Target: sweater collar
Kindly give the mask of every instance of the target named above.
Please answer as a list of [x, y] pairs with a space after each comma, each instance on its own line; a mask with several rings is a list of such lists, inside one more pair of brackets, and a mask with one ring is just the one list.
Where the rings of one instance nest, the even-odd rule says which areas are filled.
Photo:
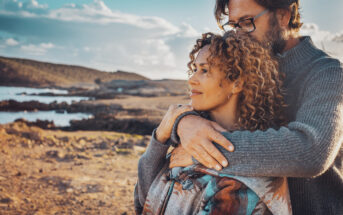
[[295, 69], [300, 67], [305, 64], [317, 53], [318, 53], [318, 49], [314, 45], [310, 36], [305, 36], [300, 38], [300, 43], [291, 49], [281, 54], [277, 54], [276, 57], [279, 62], [281, 70], [286, 73], [293, 71]]

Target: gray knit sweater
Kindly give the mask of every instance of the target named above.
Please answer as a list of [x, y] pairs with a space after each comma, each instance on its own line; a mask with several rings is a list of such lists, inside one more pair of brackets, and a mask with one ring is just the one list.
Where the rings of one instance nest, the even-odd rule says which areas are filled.
[[[343, 138], [343, 69], [341, 63], [315, 47], [309, 37], [303, 37], [298, 45], [292, 49], [278, 56], [280, 71], [286, 74], [284, 85], [286, 90], [287, 116], [290, 121], [287, 127], [282, 127], [278, 130], [270, 129], [263, 131], [237, 131], [230, 133], [223, 133], [235, 146], [235, 152], [229, 152], [219, 146], [218, 147], [229, 161], [230, 166], [222, 170], [229, 174], [248, 176], [284, 176], [289, 177], [289, 186], [293, 211], [294, 215], [337, 214], [343, 214], [343, 148], [342, 144]], [[144, 170], [144, 181], [136, 187], [136, 202], [144, 203], [144, 198], [153, 180], [164, 160], [167, 147], [154, 141], [142, 157], [139, 164], [139, 169]], [[150, 178], [145, 177], [150, 174]]]

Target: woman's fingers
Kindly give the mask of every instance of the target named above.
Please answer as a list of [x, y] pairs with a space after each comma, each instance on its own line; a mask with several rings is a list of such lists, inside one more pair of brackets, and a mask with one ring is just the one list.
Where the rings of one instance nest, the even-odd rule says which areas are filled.
[[185, 167], [191, 165], [192, 163], [193, 165], [192, 156], [185, 151], [181, 146], [179, 146], [173, 150], [171, 154], [169, 167], [171, 168], [176, 167]]
[[192, 106], [188, 105], [178, 105], [172, 104], [174, 105], [170, 105], [167, 112], [163, 118], [157, 129], [156, 134], [156, 138], [159, 142], [163, 143], [167, 141], [168, 138], [170, 138], [172, 127], [177, 117], [183, 113], [189, 111], [193, 110]]
[[180, 104], [176, 105], [174, 104], [169, 106], [169, 111], [168, 109], [167, 115], [169, 114], [172, 119], [174, 120], [181, 114], [188, 111], [192, 111], [193, 109], [194, 108], [190, 105]]
[[176, 106], [177, 112], [179, 113], [183, 113], [184, 112], [193, 110], [193, 107], [190, 105], [184, 105], [180, 104]]

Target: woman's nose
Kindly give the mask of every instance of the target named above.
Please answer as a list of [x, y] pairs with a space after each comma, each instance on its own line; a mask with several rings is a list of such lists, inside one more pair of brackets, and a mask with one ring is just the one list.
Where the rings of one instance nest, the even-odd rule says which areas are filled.
[[197, 73], [193, 73], [189, 78], [188, 80], [188, 84], [191, 85], [195, 85], [199, 83], [198, 80], [197, 76], [196, 78], [197, 74], [196, 76]]

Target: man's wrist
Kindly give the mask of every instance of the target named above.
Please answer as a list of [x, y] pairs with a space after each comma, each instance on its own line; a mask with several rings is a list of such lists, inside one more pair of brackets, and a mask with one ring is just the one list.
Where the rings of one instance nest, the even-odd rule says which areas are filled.
[[170, 138], [172, 142], [176, 145], [180, 143], [180, 139], [177, 133], [177, 130], [179, 123], [185, 116], [192, 115], [200, 116], [200, 114], [198, 112], [194, 111], [189, 111], [185, 112], [178, 116], [175, 121], [173, 125], [173, 126], [171, 134], [171, 138]]

